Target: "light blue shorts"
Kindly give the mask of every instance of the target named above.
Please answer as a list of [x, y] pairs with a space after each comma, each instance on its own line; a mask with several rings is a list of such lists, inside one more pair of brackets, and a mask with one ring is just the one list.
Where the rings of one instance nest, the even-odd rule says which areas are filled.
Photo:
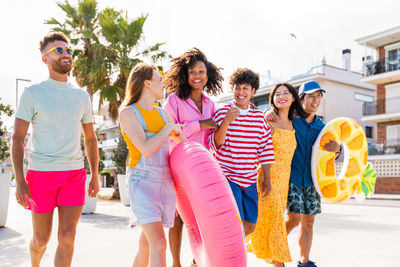
[[150, 172], [134, 169], [128, 169], [127, 184], [130, 196], [130, 204], [132, 212], [132, 216], [130, 222], [131, 226], [156, 222], [162, 222], [163, 226], [171, 229], [174, 225], [176, 195], [174, 185], [170, 172], [162, 174], [155, 175]]

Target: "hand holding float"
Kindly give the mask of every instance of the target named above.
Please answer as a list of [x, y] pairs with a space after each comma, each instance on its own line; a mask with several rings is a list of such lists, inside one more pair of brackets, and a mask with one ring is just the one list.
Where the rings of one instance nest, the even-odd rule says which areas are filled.
[[184, 222], [188, 232], [189, 240], [193, 254], [199, 267], [242, 267], [246, 266], [246, 253], [243, 227], [237, 207], [230, 188], [224, 175], [218, 164], [209, 152], [203, 146], [196, 142], [190, 141], [185, 141], [176, 146], [171, 153], [170, 158], [170, 165], [174, 180], [177, 197], [177, 208], [181, 217]]
[[[313, 146], [312, 159], [312, 175], [313, 181], [318, 193], [327, 200], [332, 203], [338, 203], [346, 200], [356, 193], [361, 184], [361, 179], [367, 166], [368, 151], [367, 140], [364, 132], [362, 128], [355, 120], [345, 117], [341, 117], [330, 121], [321, 131]], [[335, 154], [326, 150], [325, 146], [331, 142], [331, 140], [335, 141], [343, 146], [344, 160], [342, 170], [338, 176], [336, 176], [335, 165]]]

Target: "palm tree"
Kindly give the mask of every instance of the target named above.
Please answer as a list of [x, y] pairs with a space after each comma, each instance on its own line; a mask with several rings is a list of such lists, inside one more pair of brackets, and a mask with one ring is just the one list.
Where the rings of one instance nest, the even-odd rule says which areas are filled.
[[[164, 51], [160, 51], [160, 47], [165, 43], [158, 43], [141, 51], [136, 51], [143, 37], [143, 27], [148, 15], [138, 17], [134, 20], [130, 20], [127, 15], [109, 8], [103, 11], [99, 17], [99, 24], [101, 28], [101, 32], [108, 44], [108, 48], [113, 51], [111, 54], [115, 54], [113, 65], [117, 72], [117, 76], [113, 84], [105, 87], [101, 92], [101, 98], [109, 100], [109, 112], [111, 119], [116, 120], [118, 113], [118, 108], [124, 97], [124, 91], [130, 70], [138, 63], [145, 59], [150, 59], [151, 63], [156, 64], [171, 56]], [[158, 69], [162, 70], [161, 65]]]
[[72, 6], [67, 0], [63, 3], [60, 2], [56, 4], [66, 13], [66, 20], [62, 22], [57, 21], [54, 17], [44, 23], [55, 26], [51, 30], [65, 32], [71, 39], [71, 43], [75, 46], [74, 59], [74, 64], [72, 73], [80, 87], [85, 87], [92, 100], [93, 94], [107, 86], [109, 82], [108, 78], [112, 68], [111, 62], [113, 55], [108, 54], [109, 50], [99, 42], [100, 31], [98, 23], [97, 0], [82, 0], [78, 2], [77, 6]]
[[[73, 74], [79, 86], [85, 87], [92, 99], [94, 93], [100, 91], [99, 111], [105, 99], [109, 102], [109, 115], [115, 121], [118, 114], [118, 108], [123, 99], [126, 83], [130, 70], [137, 64], [145, 59], [156, 65], [166, 59], [171, 57], [168, 53], [160, 50], [163, 43], [157, 43], [142, 51], [137, 50], [143, 39], [143, 26], [148, 16], [141, 16], [134, 20], [130, 20], [125, 12], [125, 15], [111, 8], [107, 8], [99, 12], [97, 9], [97, 0], [79, 0], [77, 6], [73, 6], [66, 0], [65, 2], [56, 4], [65, 12], [67, 19], [63, 22], [59, 22], [54, 17], [44, 23], [55, 26], [51, 29], [57, 31], [61, 31], [70, 36], [72, 44], [78, 46], [74, 53], [74, 61]], [[158, 66], [161, 71], [162, 66]]]
[[3, 125], [3, 121], [1, 118], [4, 114], [8, 117], [12, 116], [14, 112], [11, 107], [10, 105], [6, 105], [2, 103], [0, 103], [0, 162], [4, 161], [4, 160], [10, 156], [9, 151], [10, 146], [10, 142], [7, 137], [7, 128]]

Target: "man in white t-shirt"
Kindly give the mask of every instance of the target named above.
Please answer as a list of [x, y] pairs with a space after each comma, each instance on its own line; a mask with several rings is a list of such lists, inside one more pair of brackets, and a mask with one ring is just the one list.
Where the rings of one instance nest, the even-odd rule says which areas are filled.
[[[45, 36], [40, 42], [40, 49], [42, 56], [42, 61], [48, 66], [49, 76], [47, 80], [29, 87], [25, 89], [20, 99], [20, 104], [16, 113], [12, 143], [12, 158], [16, 181], [16, 198], [19, 204], [25, 208], [31, 210], [33, 229], [33, 235], [30, 245], [31, 266], [39, 266], [51, 235], [54, 208], [58, 208], [59, 221], [58, 230], [58, 245], [54, 261], [54, 266], [71, 266], [76, 228], [84, 205], [86, 172], [84, 168], [83, 157], [80, 144], [80, 139], [83, 128], [84, 140], [92, 176], [88, 189], [89, 196], [95, 197], [99, 191], [98, 178], [98, 154], [97, 139], [93, 129], [93, 118], [90, 98], [87, 92], [73, 87], [68, 81], [68, 74], [72, 67], [72, 50], [69, 45], [69, 40], [63, 33], [55, 32]], [[32, 148], [29, 157], [28, 171], [25, 178], [23, 167], [24, 142], [30, 122], [32, 126]]]

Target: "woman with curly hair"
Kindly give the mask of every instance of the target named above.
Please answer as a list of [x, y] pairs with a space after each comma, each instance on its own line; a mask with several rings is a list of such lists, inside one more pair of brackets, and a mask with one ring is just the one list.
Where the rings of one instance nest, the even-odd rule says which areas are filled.
[[[217, 128], [217, 125], [212, 118], [216, 110], [215, 106], [212, 100], [203, 93], [205, 92], [209, 95], [217, 95], [222, 93], [222, 84], [223, 78], [218, 67], [208, 61], [205, 55], [197, 48], [192, 48], [179, 57], [172, 59], [172, 65], [170, 69], [167, 73], [164, 81], [169, 95], [163, 108], [168, 111], [175, 123], [183, 125], [183, 134], [190, 140], [198, 142], [203, 145], [208, 149], [208, 141], [209, 130]], [[183, 222], [178, 214], [175, 218], [174, 227], [169, 230], [169, 241], [173, 262], [173, 267], [181, 267], [180, 256]], [[196, 266], [193, 261], [192, 266]]]

